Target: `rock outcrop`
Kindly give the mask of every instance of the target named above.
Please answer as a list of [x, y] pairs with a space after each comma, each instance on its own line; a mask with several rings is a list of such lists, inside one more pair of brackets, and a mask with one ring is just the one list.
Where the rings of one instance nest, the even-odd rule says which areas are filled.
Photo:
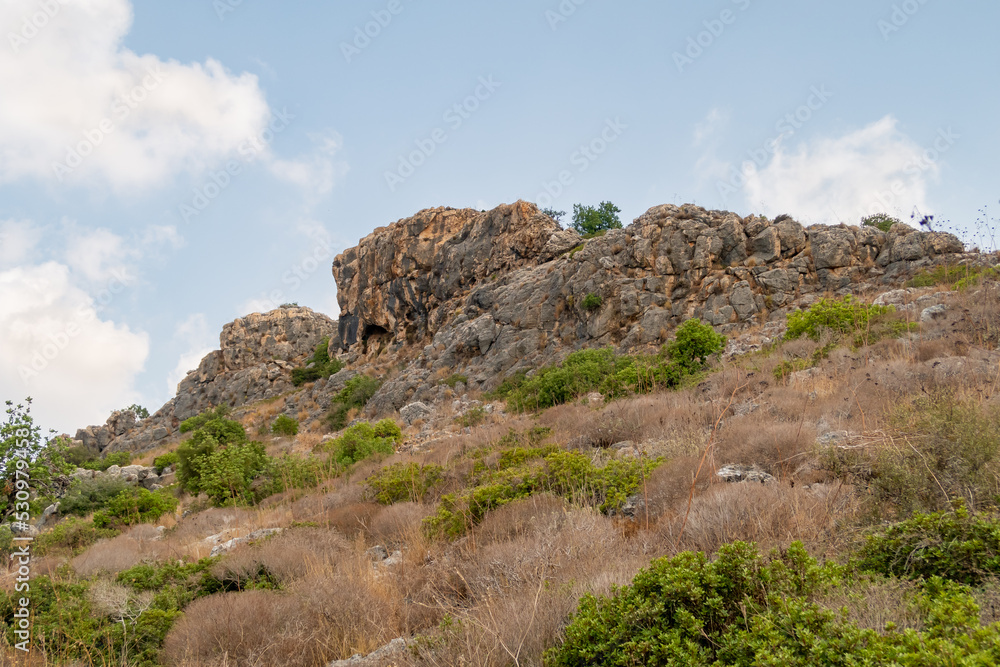
[[354, 365], [385, 356], [409, 364], [399, 376], [386, 383], [369, 406], [375, 412], [391, 412], [415, 401], [433, 402], [442, 389], [433, 379], [447, 373], [463, 373], [474, 388], [489, 389], [511, 373], [536, 368], [578, 348], [611, 345], [628, 350], [665, 342], [672, 330], [688, 318], [700, 318], [725, 333], [783, 317], [790, 308], [808, 304], [823, 294], [873, 291], [896, 283], [915, 270], [965, 250], [953, 234], [921, 232], [899, 223], [886, 234], [874, 228], [816, 225], [805, 228], [787, 215], [774, 220], [688, 206], [662, 205], [649, 210], [630, 225], [585, 242], [573, 232], [561, 229], [532, 205], [520, 202], [485, 213], [434, 208], [376, 231], [334, 262], [342, 311], [337, 345]]
[[[177, 395], [149, 418], [136, 422], [134, 414], [128, 411], [115, 412], [103, 426], [91, 426], [77, 431], [74, 444], [84, 445], [95, 452], [114, 451], [138, 451], [150, 449], [177, 432], [180, 422], [209, 408], [224, 404], [237, 407], [280, 395], [293, 389], [290, 376], [291, 370], [311, 356], [322, 340], [336, 335], [337, 323], [328, 317], [303, 307], [285, 307], [262, 314], [254, 313], [225, 325], [220, 336], [220, 349], [205, 356], [196, 370], [190, 372], [178, 385]], [[312, 402], [314, 391], [323, 399], [326, 382], [310, 388], [310, 395], [300, 397]]]

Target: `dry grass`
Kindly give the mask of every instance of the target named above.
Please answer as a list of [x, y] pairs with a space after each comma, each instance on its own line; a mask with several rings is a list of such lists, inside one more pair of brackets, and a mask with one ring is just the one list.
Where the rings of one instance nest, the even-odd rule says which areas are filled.
[[161, 538], [160, 531], [149, 525], [139, 525], [114, 538], [100, 541], [69, 562], [79, 576], [88, 577], [101, 573], [112, 575], [146, 561], [156, 561], [165, 559], [172, 555], [170, 547]]

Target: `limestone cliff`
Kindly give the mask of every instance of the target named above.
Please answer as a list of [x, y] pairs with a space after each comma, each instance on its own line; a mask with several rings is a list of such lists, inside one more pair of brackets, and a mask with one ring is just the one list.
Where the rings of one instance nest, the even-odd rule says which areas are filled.
[[663, 343], [675, 327], [690, 317], [701, 318], [725, 333], [782, 317], [792, 307], [808, 303], [823, 293], [871, 292], [895, 284], [916, 269], [963, 251], [962, 243], [951, 234], [920, 232], [900, 223], [887, 234], [873, 228], [817, 225], [805, 228], [787, 215], [774, 220], [688, 206], [655, 206], [626, 227], [584, 242], [575, 233], [563, 230], [529, 203], [520, 202], [485, 213], [434, 209], [378, 230], [333, 263], [341, 306], [339, 346], [354, 366], [387, 357], [407, 366], [382, 389], [370, 405], [374, 412], [390, 412], [413, 400], [433, 400], [438, 389], [433, 378], [445, 373], [463, 373], [474, 387], [488, 389], [513, 372], [537, 368], [579, 348], [612, 345], [626, 349]]

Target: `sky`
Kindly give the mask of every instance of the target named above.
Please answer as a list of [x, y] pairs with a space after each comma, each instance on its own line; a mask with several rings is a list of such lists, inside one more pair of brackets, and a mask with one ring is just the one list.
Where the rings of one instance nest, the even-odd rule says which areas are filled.
[[839, 2], [532, 0], [359, 0], [352, 2], [236, 0], [4, 0], [0, 5], [0, 397], [17, 401], [32, 395], [37, 423], [64, 433], [104, 421], [111, 411], [137, 402], [154, 411], [173, 395], [178, 381], [214, 348], [224, 323], [291, 302], [337, 317], [336, 287], [330, 272], [333, 257], [379, 227], [435, 206], [488, 208], [522, 199], [571, 213], [574, 204], [616, 203], [625, 224], [655, 205], [690, 203], [748, 214], [790, 214], [804, 224], [858, 224], [862, 216], [883, 211], [905, 220], [934, 214], [937, 228], [955, 231], [970, 243], [992, 248], [991, 228], [1000, 208], [996, 158], [1000, 151], [1000, 41], [995, 40], [1000, 4], [959, 0], [843, 0]]

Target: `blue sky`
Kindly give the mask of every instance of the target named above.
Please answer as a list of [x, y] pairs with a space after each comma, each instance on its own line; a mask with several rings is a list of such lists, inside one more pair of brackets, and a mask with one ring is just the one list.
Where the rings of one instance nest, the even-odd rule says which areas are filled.
[[434, 205], [487, 208], [522, 198], [570, 212], [574, 203], [616, 202], [626, 223], [655, 204], [692, 202], [745, 215], [790, 213], [804, 223], [857, 223], [863, 213], [885, 210], [907, 220], [915, 210], [973, 238], [982, 206], [996, 215], [1000, 44], [994, 36], [1000, 13], [997, 3], [929, 0], [804, 3], [719, 0], [699, 3], [510, 0], [502, 3], [411, 0], [265, 2], [261, 0], [7, 0], [0, 9], [0, 387], [6, 399], [32, 395], [41, 424], [63, 431], [103, 421], [111, 410], [137, 401], [155, 410], [172, 394], [177, 381], [217, 344], [222, 325], [241, 315], [291, 301], [337, 316], [331, 257], [376, 228]]

